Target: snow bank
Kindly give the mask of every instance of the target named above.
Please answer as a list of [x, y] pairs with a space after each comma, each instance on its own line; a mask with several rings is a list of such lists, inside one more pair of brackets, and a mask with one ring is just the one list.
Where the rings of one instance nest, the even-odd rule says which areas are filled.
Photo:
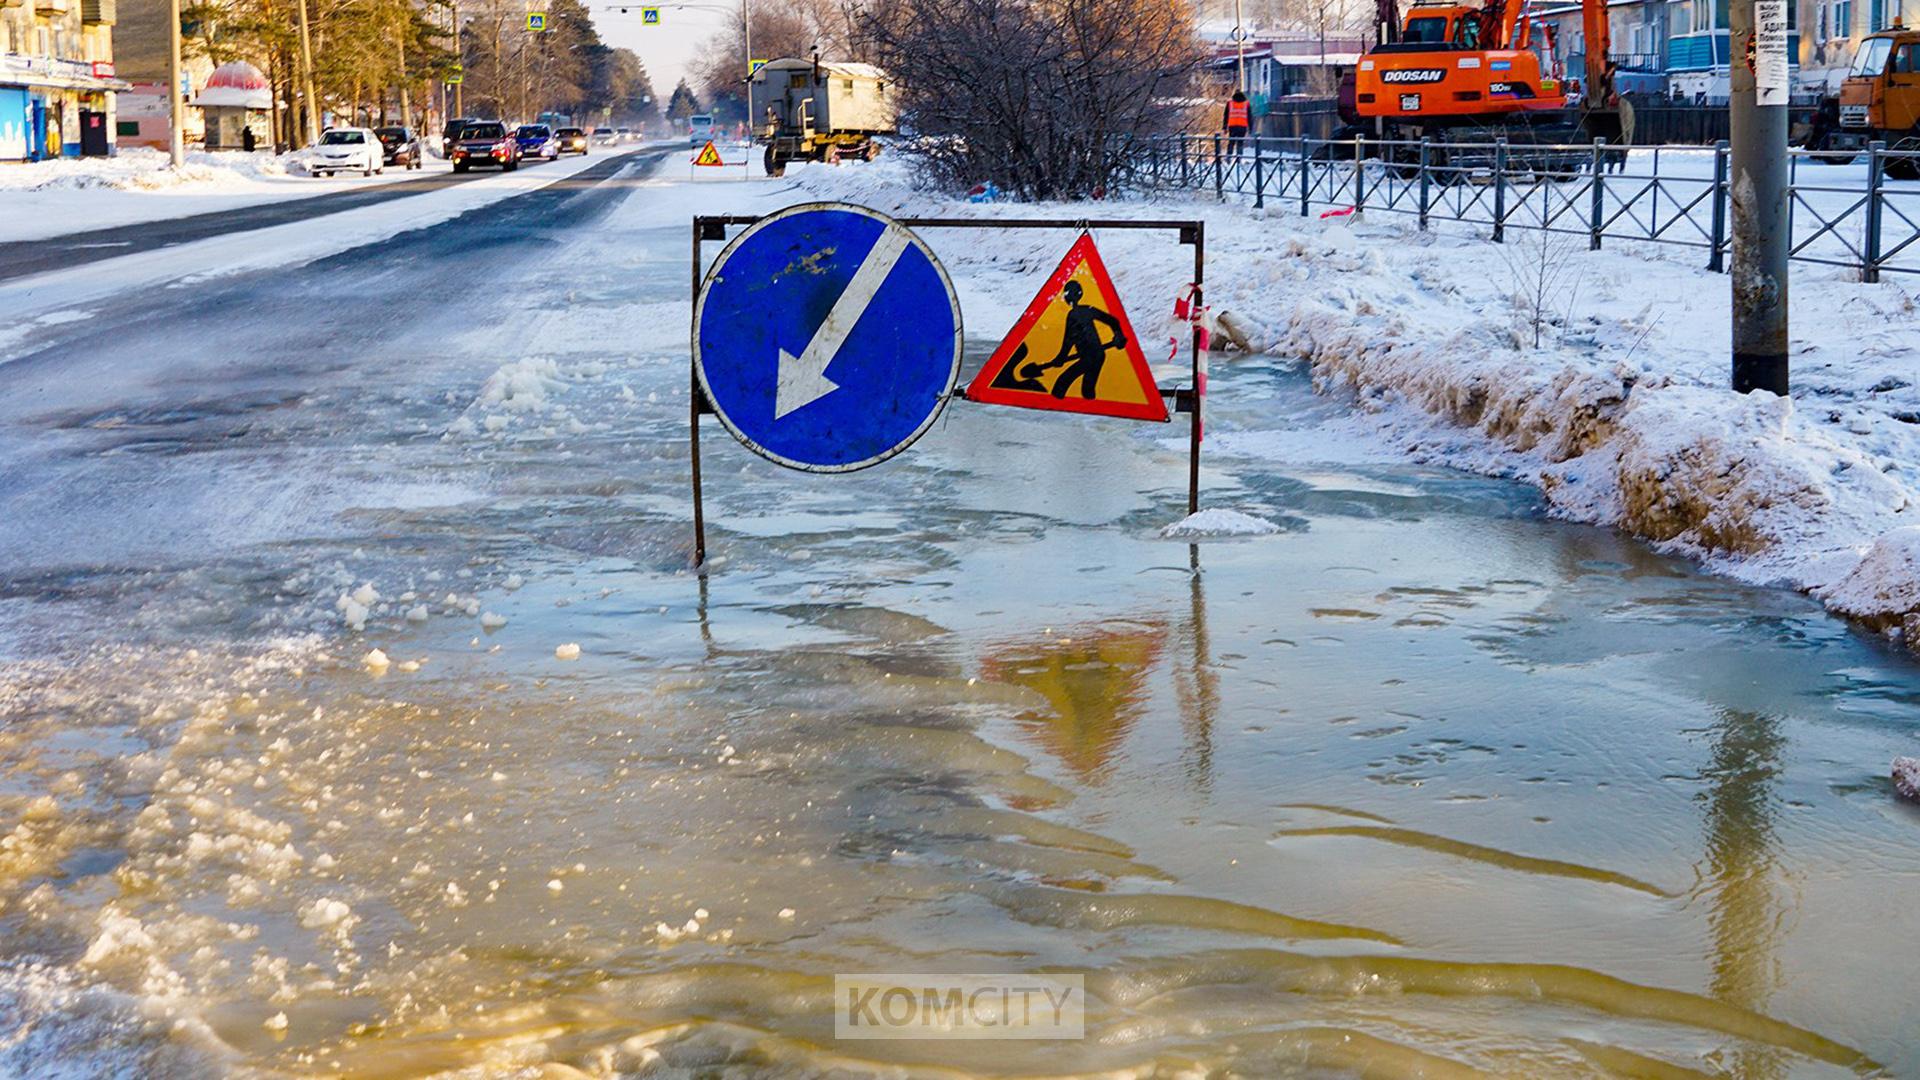
[[183, 188], [210, 190], [250, 190], [265, 182], [285, 180], [290, 174], [301, 174], [305, 150], [279, 156], [267, 152], [189, 153], [181, 170], [172, 169], [168, 154], [149, 148], [124, 148], [112, 157], [54, 159], [0, 170], [0, 192], [83, 190], [155, 191]]

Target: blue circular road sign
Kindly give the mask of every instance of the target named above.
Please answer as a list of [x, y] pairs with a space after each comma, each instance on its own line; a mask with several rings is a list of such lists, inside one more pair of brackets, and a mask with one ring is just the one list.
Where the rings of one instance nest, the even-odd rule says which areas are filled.
[[874, 465], [906, 449], [932, 425], [951, 394], [959, 373], [963, 331], [959, 303], [943, 268], [922, 242], [896, 221], [869, 209], [849, 204], [815, 203], [789, 207], [756, 222], [728, 244], [708, 272], [694, 314], [692, 351], [697, 376], [722, 424], [749, 449], [783, 465], [811, 472], [847, 472]]

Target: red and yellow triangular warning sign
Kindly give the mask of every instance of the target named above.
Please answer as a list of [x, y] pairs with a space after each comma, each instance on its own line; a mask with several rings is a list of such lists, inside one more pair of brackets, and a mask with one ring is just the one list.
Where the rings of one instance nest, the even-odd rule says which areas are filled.
[[708, 140], [693, 160], [693, 164], [697, 166], [720, 166], [724, 163], [713, 141]]
[[1082, 233], [967, 390], [966, 398], [979, 402], [1163, 422], [1171, 419], [1118, 295], [1090, 234]]

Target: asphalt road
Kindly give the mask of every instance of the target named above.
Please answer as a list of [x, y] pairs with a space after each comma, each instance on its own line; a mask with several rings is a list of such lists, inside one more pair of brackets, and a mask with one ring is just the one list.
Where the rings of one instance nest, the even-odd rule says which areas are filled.
[[259, 205], [63, 235], [45, 239], [0, 243], [0, 281], [88, 264], [94, 262], [205, 239], [329, 215], [437, 190], [494, 174], [491, 170], [464, 174], [435, 173], [380, 185], [359, 187]]
[[568, 178], [445, 221], [296, 267], [126, 294], [95, 309], [88, 321], [50, 327], [21, 342], [13, 359], [0, 366], [0, 549], [10, 553], [0, 595], [36, 594], [56, 578], [62, 588], [143, 568], [179, 567], [235, 547], [317, 536], [357, 488], [381, 479], [369, 460], [444, 421], [448, 388], [471, 396], [492, 369], [542, 348], [529, 324], [538, 312], [566, 302], [563, 273], [575, 241], [657, 167], [663, 152], [647, 150], [607, 158]]

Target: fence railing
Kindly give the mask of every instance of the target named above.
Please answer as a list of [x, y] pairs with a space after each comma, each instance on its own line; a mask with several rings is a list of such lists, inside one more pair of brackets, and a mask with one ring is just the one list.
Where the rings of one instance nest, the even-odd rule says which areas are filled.
[[[1728, 146], [1635, 148], [1630, 153], [1602, 144], [1562, 144], [1252, 137], [1168, 136], [1135, 146], [1126, 163], [1129, 183], [1139, 191], [1190, 189], [1249, 198], [1256, 207], [1282, 206], [1309, 217], [1316, 208], [1411, 215], [1424, 231], [1435, 220], [1483, 225], [1495, 243], [1511, 228], [1584, 236], [1593, 250], [1612, 240], [1702, 248], [1709, 270], [1724, 271], [1730, 243], [1730, 154]], [[1876, 282], [1885, 273], [1920, 274], [1920, 183], [1888, 179], [1888, 165], [1920, 177], [1920, 151], [1890, 151], [1877, 142], [1856, 163], [1832, 164], [1830, 154], [1792, 150], [1789, 197], [1792, 260], [1854, 269], [1861, 281]]]

